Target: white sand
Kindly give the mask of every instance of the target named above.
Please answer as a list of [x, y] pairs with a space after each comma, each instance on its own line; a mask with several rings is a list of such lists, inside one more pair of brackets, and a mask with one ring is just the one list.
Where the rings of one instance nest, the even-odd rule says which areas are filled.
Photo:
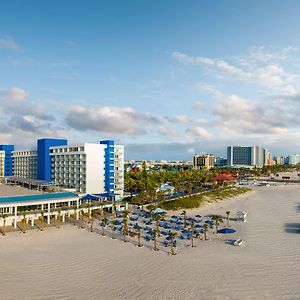
[[299, 222], [300, 214], [296, 213], [295, 205], [299, 202], [300, 186], [279, 186], [275, 187], [258, 187], [254, 192], [226, 202], [216, 204], [202, 210], [201, 213], [224, 213], [227, 209], [248, 211], [248, 223], [231, 224], [246, 242], [245, 246], [240, 248], [224, 244], [221, 240], [197, 241], [197, 248], [189, 248], [172, 257], [161, 251], [155, 253], [146, 248], [138, 248], [129, 243], [125, 244], [120, 241], [101, 237], [95, 233], [91, 233], [68, 225], [59, 230], [52, 228], [44, 232], [32, 231], [25, 234], [13, 233], [0, 238], [0, 299], [7, 299], [300, 299], [300, 234], [291, 234], [284, 231], [285, 223]]

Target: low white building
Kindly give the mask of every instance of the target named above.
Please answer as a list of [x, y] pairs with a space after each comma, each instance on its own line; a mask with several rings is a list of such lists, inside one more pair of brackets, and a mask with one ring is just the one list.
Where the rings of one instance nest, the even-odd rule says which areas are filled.
[[13, 151], [12, 153], [13, 165], [13, 173], [15, 177], [34, 179], [38, 178], [37, 177], [37, 151], [33, 150], [27, 150], [25, 151]]
[[[75, 216], [78, 221], [81, 210], [82, 212], [91, 214], [91, 210], [105, 210], [114, 211], [112, 210], [121, 211], [127, 208], [127, 203], [117, 202], [117, 200], [109, 199], [105, 196], [92, 196], [93, 202], [83, 199], [86, 197], [80, 198], [76, 193], [66, 192], [58, 192], [60, 193], [41, 194], [17, 196], [0, 197], [0, 226], [6, 225], [7, 226], [12, 226], [16, 229], [19, 222], [25, 222], [33, 227], [36, 220], [40, 220], [43, 216], [46, 220], [46, 223], [50, 225], [51, 219], [55, 219], [60, 218], [62, 222], [66, 222], [66, 217]], [[90, 206], [86, 207], [88, 203]]]

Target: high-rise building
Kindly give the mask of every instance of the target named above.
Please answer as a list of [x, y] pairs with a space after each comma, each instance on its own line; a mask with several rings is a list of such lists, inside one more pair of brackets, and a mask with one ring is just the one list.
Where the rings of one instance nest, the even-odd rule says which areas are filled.
[[223, 167], [227, 165], [227, 159], [226, 159], [222, 157], [216, 157], [215, 160], [215, 166], [218, 167]]
[[12, 176], [13, 174], [13, 168], [12, 155], [12, 151], [14, 151], [14, 145], [0, 145], [0, 151], [4, 151], [5, 152], [4, 165], [4, 176]]
[[294, 154], [292, 155], [288, 155], [288, 164], [291, 165], [295, 165], [300, 164], [300, 155], [298, 154]]
[[52, 179], [55, 185], [66, 188], [74, 188], [77, 192], [84, 193], [93, 193], [114, 192], [123, 195], [124, 185], [124, 146], [115, 145], [113, 140], [102, 141], [98, 144], [85, 143], [80, 145], [72, 146], [59, 146], [50, 148]]
[[36, 150], [26, 150], [24, 151], [14, 151], [12, 152], [13, 164], [13, 175], [16, 177], [24, 178], [37, 179], [37, 156], [38, 154]]
[[50, 151], [50, 147], [61, 146], [67, 145], [67, 140], [63, 139], [56, 139], [42, 138], [44, 139], [39, 139], [37, 142], [37, 179], [40, 180], [44, 180], [50, 182], [51, 180], [51, 168]]
[[198, 169], [201, 168], [205, 167], [209, 169], [214, 167], [215, 165], [215, 157], [211, 154], [207, 154], [199, 156], [197, 153], [193, 158], [193, 164], [194, 168]]
[[233, 167], [250, 167], [252, 166], [261, 167], [264, 165], [265, 159], [265, 155], [264, 150], [262, 147], [258, 146], [230, 146], [228, 147], [227, 148], [227, 165]]
[[[10, 152], [11, 164], [11, 173], [5, 173], [5, 169], [7, 165], [7, 152], [3, 150], [0, 151], [0, 176], [11, 176], [48, 181], [63, 188], [70, 188], [74, 189], [79, 193], [110, 193], [114, 192], [123, 196], [124, 184], [124, 145], [115, 145], [114, 140], [102, 141], [98, 144], [85, 143], [80, 145], [72, 146], [67, 146], [67, 140], [55, 139], [41, 139], [37, 141], [37, 150], [13, 151]], [[8, 149], [2, 145], [3, 148]]]
[[265, 166], [271, 166], [275, 164], [275, 161], [273, 159], [272, 154], [269, 150], [265, 149], [264, 154], [265, 154], [264, 163]]
[[281, 165], [285, 164], [285, 157], [283, 156], [278, 156], [274, 158], [274, 160], [277, 165]]

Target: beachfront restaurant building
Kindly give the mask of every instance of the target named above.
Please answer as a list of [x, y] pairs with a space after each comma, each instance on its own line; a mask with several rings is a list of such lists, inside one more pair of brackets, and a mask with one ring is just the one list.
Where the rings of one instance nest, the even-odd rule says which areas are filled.
[[0, 197], [0, 226], [4, 226], [4, 220], [3, 216], [5, 215], [5, 222], [6, 226], [12, 225], [16, 229], [19, 222], [25, 222], [31, 226], [35, 226], [35, 221], [44, 218], [47, 224], [50, 224], [51, 219], [55, 219], [60, 218], [63, 223], [66, 221], [66, 218], [76, 214], [76, 220], [78, 220], [80, 212], [88, 213], [91, 215], [91, 210], [98, 210], [119, 211], [127, 209], [127, 203], [122, 202], [120, 198], [116, 198], [120, 195], [108, 195], [104, 194], [79, 196], [75, 193], [69, 192], [57, 192], [59, 193], [37, 194], [33, 195], [17, 196]]

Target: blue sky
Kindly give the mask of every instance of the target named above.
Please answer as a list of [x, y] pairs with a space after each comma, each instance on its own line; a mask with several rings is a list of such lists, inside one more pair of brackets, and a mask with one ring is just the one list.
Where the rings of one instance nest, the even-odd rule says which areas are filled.
[[225, 155], [225, 147], [230, 144], [259, 144], [269, 149], [276, 155], [300, 152], [299, 114], [300, 110], [300, 40], [299, 1], [74, 1], [2, 1], [0, 11], [0, 127], [0, 143], [15, 143], [18, 148], [33, 147], [35, 139], [41, 137], [67, 137], [71, 143], [84, 142], [97, 142], [101, 139], [112, 138], [126, 145], [126, 159], [191, 159], [192, 154], [211, 152], [217, 155]]

